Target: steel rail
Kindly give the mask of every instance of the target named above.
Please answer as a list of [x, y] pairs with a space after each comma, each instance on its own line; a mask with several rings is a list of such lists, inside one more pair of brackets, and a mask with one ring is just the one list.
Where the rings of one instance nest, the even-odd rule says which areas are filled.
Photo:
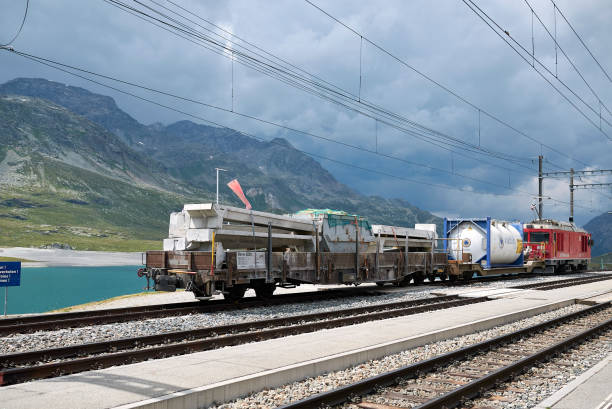
[[514, 286], [510, 288], [517, 289], [536, 289], [545, 291], [554, 289], [567, 287], [570, 286], [586, 284], [594, 282], [612, 280], [612, 274], [606, 274], [608, 275], [603, 275], [573, 278], [549, 282], [544, 282], [529, 284]]
[[522, 338], [577, 318], [595, 313], [610, 307], [611, 302], [606, 302], [597, 305], [519, 330], [468, 346], [425, 360], [372, 377], [335, 389], [317, 394], [307, 398], [282, 406], [281, 409], [313, 409], [328, 406], [335, 406], [348, 401], [352, 398], [369, 394], [378, 389], [398, 384], [403, 378], [414, 378], [439, 367], [445, 366], [500, 345], [504, 345], [516, 339]]
[[260, 320], [196, 329], [163, 333], [152, 335], [89, 343], [73, 346], [60, 347], [40, 350], [0, 355], [0, 368], [47, 360], [51, 360], [82, 356], [97, 353], [113, 352], [118, 350], [197, 339], [223, 335], [265, 328], [279, 327], [293, 325], [297, 322], [304, 322], [370, 313], [378, 311], [389, 311], [396, 309], [413, 308], [426, 305], [438, 308], [442, 303], [459, 300], [458, 296], [447, 296], [421, 299], [385, 304], [367, 306], [327, 312], [297, 315], [279, 318]]
[[429, 400], [413, 409], [449, 409], [461, 405], [463, 401], [477, 397], [485, 390], [491, 389], [500, 383], [512, 378], [537, 364], [563, 352], [584, 341], [594, 335], [611, 327], [612, 327], [612, 318], [606, 321], [552, 345], [482, 377], [442, 395], [436, 398]]
[[[448, 281], [448, 280], [440, 282], [439, 281], [426, 283], [428, 285], [439, 285], [451, 287], [468, 285], [476, 283], [481, 283], [503, 281], [509, 281], [513, 280], [531, 278], [540, 276], [549, 277], [554, 275], [559, 276], [567, 274], [579, 274], [579, 272], [551, 273], [538, 272], [525, 273], [513, 273], [506, 275], [495, 275], [479, 276], [471, 278], [468, 280], [464, 280], [460, 279], [453, 282]], [[576, 280], [583, 280], [595, 277], [596, 276], [591, 275], [586, 277], [580, 277], [555, 281], [550, 283], [568, 282]], [[546, 284], [548, 283], [539, 283], [527, 284], [524, 286], [519, 285], [511, 288], [530, 288]], [[610, 270], [587, 270], [582, 273], [588, 273], [606, 271]], [[612, 278], [612, 275], [606, 275], [609, 276]]]
[[[149, 359], [189, 353], [292, 335], [383, 319], [391, 318], [487, 301], [487, 297], [459, 299], [453, 296], [419, 300], [421, 305], [414, 306], [414, 301], [396, 303], [396, 310], [389, 304], [289, 317], [257, 321], [231, 325], [124, 339], [4, 355], [0, 357], [0, 366], [6, 369], [0, 370], [0, 385], [12, 384], [34, 379], [50, 377], [121, 364], [136, 362]], [[8, 367], [28, 363], [61, 359], [74, 356], [95, 354], [96, 352], [109, 354], [25, 367]], [[128, 351], [108, 353], [108, 352], [132, 348], [143, 348]], [[259, 331], [252, 331], [261, 328], [272, 328]], [[152, 349], [141, 347], [155, 345]], [[236, 334], [231, 333], [240, 331], [248, 331]], [[208, 337], [204, 339], [190, 339]]]
[[[284, 304], [289, 303], [299, 303], [338, 298], [342, 298], [369, 294], [376, 295], [380, 294], [380, 289], [370, 288], [333, 290], [293, 294], [281, 294], [265, 300], [259, 299], [244, 299], [238, 302], [231, 302], [224, 300], [213, 300], [202, 302], [197, 301], [167, 304], [87, 311], [60, 313], [41, 314], [0, 319], [0, 337], [16, 333], [28, 333], [38, 331], [44, 331], [93, 325], [132, 321], [141, 319], [158, 318], [196, 313], [205, 313]], [[590, 280], [597, 281], [612, 278], [612, 275], [605, 275], [610, 278], [596, 277], [562, 280], [551, 283], [538, 283], [512, 287], [522, 289], [556, 285], [562, 282], [571, 282], [577, 285], [576, 280]], [[451, 285], [467, 285], [471, 283], [525, 278], [525, 273], [510, 277], [480, 277], [467, 282], [459, 281]], [[447, 282], [431, 282], [424, 285], [448, 285]]]
[[268, 299], [244, 299], [239, 302], [231, 302], [224, 300], [213, 300], [202, 302], [198, 301], [146, 306], [63, 313], [39, 314], [32, 316], [28, 316], [0, 319], [0, 336], [16, 333], [26, 333], [44, 330], [52, 330], [92, 325], [131, 321], [142, 319], [157, 318], [195, 313], [203, 313], [232, 310], [292, 303], [303, 303], [322, 300], [350, 297], [369, 294], [376, 295], [381, 295], [380, 289], [364, 287], [360, 289], [352, 289], [332, 290], [278, 295]]

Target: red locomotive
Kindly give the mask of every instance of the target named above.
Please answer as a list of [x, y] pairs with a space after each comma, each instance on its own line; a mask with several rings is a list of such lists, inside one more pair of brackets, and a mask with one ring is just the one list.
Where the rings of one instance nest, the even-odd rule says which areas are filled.
[[572, 223], [552, 220], [536, 220], [524, 225], [524, 244], [528, 254], [528, 259], [545, 259], [547, 270], [556, 272], [571, 271], [583, 271], [587, 269], [591, 256], [591, 249], [593, 242], [589, 233]]

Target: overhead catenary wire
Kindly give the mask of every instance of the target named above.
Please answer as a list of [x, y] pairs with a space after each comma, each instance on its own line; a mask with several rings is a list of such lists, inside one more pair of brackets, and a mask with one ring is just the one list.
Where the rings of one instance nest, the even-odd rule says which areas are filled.
[[[283, 143], [268, 140], [243, 131], [239, 131], [222, 124], [171, 106], [116, 87], [74, 72], [60, 66], [54, 65], [51, 60], [45, 61], [21, 52], [14, 50], [8, 50], [13, 53], [44, 65], [115, 91], [157, 106], [213, 125], [246, 136], [254, 138], [261, 141], [286, 147]], [[434, 183], [414, 179], [382, 171], [378, 169], [372, 169], [331, 158], [318, 154], [294, 148], [297, 151], [307, 155], [349, 167], [380, 175], [397, 179], [412, 183], [449, 190], [453, 190], [463, 192], [467, 192], [471, 194], [488, 195], [499, 197], [507, 197], [512, 195], [492, 192], [481, 192], [475, 191], [471, 188], [466, 188], [438, 183]], [[532, 197], [534, 194], [530, 192], [514, 189], [513, 191]], [[551, 201], [562, 204], [570, 204], [568, 202], [550, 197]], [[576, 204], [575, 206], [587, 209], [593, 209], [588, 207]]]
[[347, 24], [310, 0], [303, 0], [307, 3], [336, 22], [364, 40], [368, 43], [394, 60], [423, 78], [469, 106], [483, 114], [501, 125], [526, 138], [558, 154], [578, 163], [588, 166], [589, 165], [585, 162], [572, 157], [550, 145], [547, 144], [531, 136], [520, 130], [481, 107], [473, 103], [466, 98], [420, 70], [369, 38], [361, 32], [358, 31]]
[[[608, 113], [608, 114], [612, 114], [610, 110], [599, 95], [593, 88], [572, 60], [558, 42], [557, 38], [556, 29], [556, 10], [557, 12], [556, 4], [553, 3], [554, 7], [555, 15], [555, 31], [554, 35], [551, 33], [546, 25], [542, 20], [538, 14], [534, 11], [531, 5], [528, 0], [524, 0], [525, 4], [529, 7], [532, 13], [536, 18], [540, 24], [544, 29], [551, 39], [555, 44], [556, 49], [560, 51], [571, 66], [594, 96], [598, 100], [599, 106], [604, 108]], [[555, 56], [555, 63], [557, 66], [557, 59]]]
[[[68, 70], [43, 61], [39, 61], [26, 55], [15, 53], [29, 59], [71, 75], [123, 94], [174, 112], [193, 118], [220, 128], [226, 129], [235, 133], [254, 138], [261, 141], [287, 148], [284, 143], [268, 140], [250, 133], [234, 129], [215, 121], [210, 120], [198, 115], [153, 100], [131, 92], [116, 87]], [[377, 169], [372, 169], [345, 162], [314, 153], [294, 148], [297, 151], [310, 156], [315, 157], [343, 165], [349, 167], [362, 170], [373, 173], [406, 181], [412, 183], [445, 189], [484, 195], [505, 196], [509, 195], [487, 192], [476, 192], [471, 189], [448, 185], [417, 180], [381, 171]]]
[[6, 43], [2, 44], [0, 44], [0, 47], [7, 47], [14, 43], [16, 40], [20, 35], [25, 24], [26, 19], [27, 17], [29, 6], [29, 0], [26, 0], [26, 4], [25, 9], [22, 20], [18, 29], [14, 36]]
[[[475, 160], [477, 160], [482, 163], [497, 167], [501, 169], [511, 170], [516, 172], [527, 173], [519, 169], [513, 169], [507, 168], [498, 164], [495, 165], [481, 159], [477, 159], [463, 153], [457, 152], [460, 156]], [[157, 26], [165, 30], [177, 35], [182, 38], [194, 43], [199, 44], [193, 40], [175, 33], [160, 25], [153, 23]], [[377, 123], [379, 121], [384, 123], [394, 128], [403, 131], [410, 132], [406, 130], [390, 123], [382, 120], [376, 119]], [[436, 146], [449, 151], [453, 151], [453, 150], [444, 146], [433, 143]], [[220, 55], [224, 55], [217, 50], [212, 49], [210, 50]], [[142, 18], [140, 15], [134, 14], [137, 17]], [[104, 0], [108, 2], [110, 0]], [[417, 137], [419, 136], [415, 135]]]
[[[403, 132], [440, 147], [440, 144], [444, 144], [475, 153], [488, 155], [500, 159], [525, 163], [522, 158], [510, 156], [504, 153], [492, 151], [436, 131], [396, 114], [372, 104], [343, 90], [322, 85], [318, 82], [309, 82], [295, 73], [282, 70], [278, 67], [265, 63], [233, 48], [236, 61], [251, 67], [260, 64], [254, 68], [284, 82], [308, 92], [358, 113], [374, 119], [379, 118], [382, 122]], [[230, 41], [225, 37], [225, 42], [214, 41], [182, 23], [174, 23], [175, 19], [163, 20], [165, 15], [156, 10], [160, 17], [155, 17], [142, 10], [130, 6], [119, 0], [104, 0], [124, 10], [128, 10], [178, 31], [182, 34], [200, 39], [221, 50], [228, 50], [226, 42]], [[137, 4], [143, 4], [141, 1], [133, 0]], [[222, 52], [219, 54], [228, 57], [227, 53]], [[148, 6], [144, 6], [150, 10], [155, 10]], [[278, 77], [286, 74], [287, 77]], [[412, 127], [406, 129], [405, 125]], [[293, 81], [305, 81], [299, 83]]]
[[[228, 33], [233, 36], [234, 35], [230, 33], [225, 30], [223, 30], [223, 31]], [[588, 165], [588, 164], [585, 163], [585, 165], [589, 166]], [[560, 167], [560, 166], [557, 165], [557, 167], [561, 168]], [[540, 144], [540, 148], [542, 145], [543, 144]], [[572, 158], [570, 158], [573, 160], [576, 160]], [[138, 2], [136, 3], [140, 3], [142, 2]], [[359, 95], [357, 98], [359, 99]], [[171, 3], [173, 2], [169, 1]], [[177, 3], [172, 3], [174, 4], [175, 4]], [[350, 107], [349, 109], [351, 109]], [[465, 156], [464, 154], [463, 156]], [[584, 163], [583, 161], [582, 163]]]
[[[466, 179], [496, 187], [505, 187], [505, 186], [488, 181], [449, 171], [448, 170], [398, 157], [393, 155], [379, 152], [377, 148], [373, 150], [328, 137], [319, 135], [309, 131], [302, 130], [258, 117], [212, 104], [160, 90], [144, 85], [102, 74], [71, 65], [61, 63], [57, 61], [37, 56], [17, 50], [10, 50], [16, 54], [34, 61], [43, 62], [83, 73], [144, 90], [177, 99], [183, 101], [203, 106], [221, 111], [293, 132], [298, 133], [353, 149], [376, 155], [385, 158], [443, 173], [456, 175]], [[506, 170], [515, 172], [515, 169], [505, 168]], [[376, 128], [376, 138], [378, 134], [378, 130]], [[531, 176], [531, 173], [523, 172], [525, 173]]]
[[[376, 114], [381, 112], [386, 116], [388, 120], [397, 120], [398, 118], [403, 121], [409, 123], [409, 125], [417, 127], [419, 131], [430, 133], [429, 138], [430, 142], [432, 139], [432, 135], [434, 135], [433, 139], [439, 143], [443, 141], [435, 137], [440, 136], [444, 138], [451, 139], [454, 146], [468, 150], [478, 153], [480, 152], [476, 152], [478, 147], [474, 146], [467, 147], [458, 145], [459, 144], [466, 145], [464, 141], [459, 140], [440, 133], [431, 129], [424, 127], [421, 125], [412, 121], [409, 121], [403, 118], [396, 114], [391, 113], [369, 103], [366, 104], [364, 100], [358, 96], [352, 96], [348, 91], [340, 89], [341, 88], [337, 87], [332, 91], [341, 95], [348, 96], [355, 102], [366, 105], [366, 111], [368, 112], [361, 111], [353, 106], [349, 106], [345, 103], [339, 103], [337, 100], [331, 99], [327, 96], [319, 93], [314, 94], [342, 106], [353, 111], [373, 118], [372, 114]], [[489, 152], [484, 149], [480, 149], [486, 154], [489, 154], [501, 159], [504, 158], [501, 153], [497, 152]], [[191, 30], [190, 28], [181, 23], [174, 19], [170, 21], [172, 21], [180, 25], [187, 30]], [[145, 6], [148, 9], [158, 13], [159, 14], [164, 17], [168, 16], [163, 14], [151, 7]], [[411, 132], [415, 132], [413, 131], [407, 132], [413, 136], [416, 136], [422, 139], [423, 135], [422, 134], [418, 136]], [[300, 84], [297, 84], [297, 87], [312, 93], [311, 90], [304, 89]], [[104, 1], [115, 3], [122, 3], [116, 0], [106, 0]], [[137, 0], [132, 0], [138, 4], [144, 4]], [[322, 89], [329, 91], [327, 85]], [[155, 4], [160, 4], [153, 0], [149, 0]], [[144, 13], [137, 11], [144, 15], [151, 17], [151, 16]], [[289, 85], [296, 86], [296, 82]], [[174, 13], [182, 17], [185, 17], [175, 12]], [[397, 128], [405, 131], [405, 128]], [[198, 34], [196, 33], [191, 32], [191, 34]], [[160, 22], [162, 20], [156, 19]], [[197, 26], [202, 27], [201, 24]], [[228, 39], [223, 37], [226, 41]], [[168, 10], [165, 6], [164, 9]], [[251, 64], [254, 61], [250, 61]], [[518, 160], [515, 157], [514, 160]], [[378, 110], [380, 112], [375, 112]], [[217, 46], [220, 44], [216, 44]], [[304, 70], [301, 71], [305, 72]], [[279, 79], [278, 77], [275, 78]]]
[[612, 82], [612, 79], [606, 70], [595, 56], [577, 31], [566, 17], [554, 0], [551, 0], [551, 2], [562, 17], [583, 46], [609, 81]]
[[[530, 60], [506, 39], [508, 38], [522, 50], [529, 57], [553, 77], [555, 76], [546, 65], [529, 53], [522, 44], [517, 41], [509, 34], [508, 30], [503, 29], [499, 24], [485, 12], [472, 0], [461, 0], [471, 10], [499, 37], [531, 67]], [[536, 67], [532, 67], [537, 74], [542, 78], [560, 95], [590, 123], [608, 140], [612, 140], [612, 138], [602, 129], [573, 101], [557, 87]], [[556, 80], [587, 108], [594, 113], [598, 112], [563, 81], [556, 76]], [[602, 120], [611, 127], [612, 125], [606, 118]]]

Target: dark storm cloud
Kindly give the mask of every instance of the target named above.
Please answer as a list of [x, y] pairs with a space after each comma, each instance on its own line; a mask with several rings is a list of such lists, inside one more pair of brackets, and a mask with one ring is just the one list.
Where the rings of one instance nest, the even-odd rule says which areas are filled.
[[[529, 218], [530, 195], [507, 190], [505, 186], [536, 194], [535, 162], [525, 162], [520, 168], [493, 158], [474, 160], [448, 152], [379, 123], [378, 127], [379, 145], [375, 144], [375, 122], [235, 64], [234, 105], [236, 110], [371, 149], [499, 185], [493, 186], [445, 173], [386, 159], [215, 111], [154, 96], [156, 99], [235, 128], [269, 138], [283, 136], [300, 149], [405, 178], [452, 185], [469, 192], [458, 192], [361, 171], [323, 160], [320, 162], [341, 180], [363, 193], [402, 198], [439, 214]], [[433, 2], [419, 1], [320, 1], [322, 7], [422, 71], [530, 135], [597, 168], [610, 168], [610, 144], [459, 0], [445, 0]], [[15, 48], [226, 107], [231, 107], [231, 61], [152, 26], [99, 0], [31, 0], [28, 20]], [[269, 51], [355, 94], [359, 92], [359, 38], [302, 1], [242, 1], [180, 1], [182, 5]], [[362, 97], [436, 130], [478, 144], [478, 112], [418, 76], [365, 42], [362, 51]], [[144, 123], [170, 122], [186, 118], [5, 53], [0, 54], [0, 82], [20, 76], [42, 77], [83, 87], [115, 97], [121, 107]], [[612, 34], [612, 7], [609, 2], [592, 0], [577, 2], [563, 1], [557, 3], [607, 69], [612, 70], [612, 57], [608, 40]], [[540, 146], [481, 115], [481, 144], [488, 148], [527, 158], [537, 158]], [[559, 41], [604, 100], [612, 105], [612, 83], [608, 82], [565, 25], [558, 21]], [[482, 2], [482, 6], [520, 41], [531, 44], [531, 16], [523, 2]], [[24, 3], [14, 0], [0, 17], [0, 43], [16, 30]], [[554, 45], [536, 25], [535, 54], [554, 69]], [[595, 100], [568, 65], [559, 57], [559, 75], [591, 103]], [[578, 205], [608, 211], [610, 198], [590, 191], [577, 192]], [[546, 181], [546, 194], [567, 202], [569, 196], [566, 181]], [[546, 24], [552, 27], [553, 15], [550, 0], [531, 2]], [[545, 158], [565, 168], [582, 166], [544, 148]], [[549, 203], [546, 215], [567, 218], [567, 205]], [[577, 221], [582, 224], [593, 216], [587, 208], [576, 207]], [[500, 164], [513, 170], [499, 169]]]

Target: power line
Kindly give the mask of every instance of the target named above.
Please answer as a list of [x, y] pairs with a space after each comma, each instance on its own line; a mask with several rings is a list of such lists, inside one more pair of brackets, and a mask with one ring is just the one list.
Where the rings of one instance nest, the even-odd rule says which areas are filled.
[[0, 47], [7, 47], [11, 45], [19, 36], [24, 26], [28, 12], [29, 4], [29, 0], [26, 0], [26, 5], [24, 13], [23, 18], [20, 25], [18, 30], [11, 40], [8, 43], [4, 44], [0, 44]]
[[[115, 91], [152, 104], [202, 121], [225, 129], [269, 143], [285, 147], [285, 145], [279, 142], [270, 141], [249, 133], [233, 129], [227, 126], [191, 113], [185, 111], [153, 100], [139, 95], [96, 80], [55, 65], [49, 60], [45, 61], [21, 52], [14, 50], [8, 50], [16, 54], [44, 65]], [[298, 152], [345, 166], [365, 171], [372, 173], [405, 181], [412, 183], [449, 190], [454, 190], [473, 194], [498, 196], [499, 197], [507, 197], [511, 195], [491, 192], [477, 192], [470, 188], [463, 188], [456, 186], [417, 180], [381, 171], [377, 169], [372, 169], [341, 161], [318, 154], [294, 148]], [[529, 192], [514, 189], [516, 192], [530, 196], [534, 195]], [[569, 203], [552, 197], [548, 199], [563, 204]], [[588, 207], [577, 205], [586, 209], [592, 209]]]
[[[135, 2], [141, 4], [143, 4], [138, 1]], [[157, 3], [153, 1], [153, 3], [159, 4]], [[560, 166], [556, 165], [556, 166], [560, 168]], [[353, 108], [348, 108], [351, 109]]]
[[582, 164], [588, 167], [588, 164], [572, 157], [541, 141], [529, 135], [489, 112], [481, 107], [477, 106], [466, 98], [423, 72], [370, 39], [365, 35], [350, 26], [324, 9], [309, 0], [304, 1], [330, 18], [367, 42], [376, 48], [402, 65], [456, 98], [493, 120], [520, 135], [540, 145], [545, 147], [554, 152], [571, 160]]
[[[493, 32], [505, 42], [556, 91], [571, 105], [589, 122], [610, 141], [612, 138], [577, 106], [571, 99], [558, 88], [539, 70], [533, 66], [527, 58], [506, 39], [507, 37], [527, 54], [529, 58], [536, 62], [548, 73], [552, 76], [566, 89], [572, 94], [590, 110], [597, 115], [597, 111], [563, 81], [557, 77], [538, 59], [533, 56], [526, 50], [524, 46], [517, 41], [509, 34], [508, 30], [504, 29], [475, 3], [471, 0], [462, 0], [481, 20], [490, 27]], [[612, 125], [607, 119], [601, 119], [610, 126]], [[497, 27], [497, 31], [493, 25]]]
[[[560, 50], [566, 59], [598, 101], [600, 105], [604, 107], [606, 111], [610, 114], [612, 113], [608, 108], [603, 102], [601, 98], [588, 82], [580, 71], [566, 53], [558, 42], [556, 38], [556, 18], [555, 21], [555, 35], [553, 36], [550, 32], [548, 28], [544, 23], [539, 16], [534, 10], [528, 0], [524, 0], [524, 1], [530, 9], [532, 13], [537, 19], [540, 24], [545, 30], [554, 43], [556, 48]], [[556, 4], [552, 3], [554, 4], [555, 17], [556, 15]]]
[[612, 79], [604, 67], [600, 63], [593, 53], [591, 51], [577, 31], [575, 30], [573, 26], [565, 16], [554, 0], [551, 0], [551, 2], [556, 8], [556, 9], [568, 25], [579, 40], [580, 42], [590, 55], [610, 82], [612, 82]]
[[[372, 105], [371, 103], [367, 103], [357, 95], [352, 94], [347, 91], [335, 86], [334, 92], [341, 90], [341, 95], [345, 97], [348, 96], [355, 102], [360, 103], [364, 103], [368, 109], [366, 110], [370, 112], [375, 112], [369, 108], [373, 108], [382, 112], [389, 117], [393, 119], [400, 119], [401, 121], [408, 122], [411, 126], [415, 126], [420, 128], [420, 130], [441, 136], [451, 140], [456, 143], [467, 145], [470, 147], [468, 148], [462, 146], [454, 145], [455, 146], [463, 149], [470, 150], [474, 152], [477, 149], [481, 150], [488, 154], [497, 158], [504, 159], [501, 155], [505, 155], [498, 152], [494, 152], [471, 145], [466, 144], [465, 142], [456, 138], [449, 137], [449, 136], [425, 127], [413, 121], [409, 121], [405, 118], [391, 112], [380, 107]], [[374, 118], [368, 113], [364, 113], [363, 111], [357, 110], [353, 107], [348, 107], [344, 104], [343, 106], [349, 109], [353, 110], [358, 113], [364, 114], [369, 117]], [[168, 16], [158, 11], [151, 7], [145, 6], [147, 8], [168, 19]], [[173, 13], [185, 19], [185, 17], [173, 11]], [[142, 4], [139, 0], [133, 0], [135, 3]], [[181, 24], [181, 23], [173, 19], [170, 20], [176, 23]], [[115, 0], [106, 0], [116, 3], [118, 2]], [[182, 23], [182, 27], [192, 29], [188, 27], [183, 24]], [[155, 4], [160, 4], [152, 0], [150, 1]], [[162, 8], [169, 10], [168, 8], [164, 7]], [[336, 103], [338, 101], [330, 101]], [[193, 21], [188, 19], [188, 21], [193, 22]], [[202, 27], [201, 24], [197, 26]], [[300, 71], [305, 72], [304, 69]], [[507, 153], [505, 157], [508, 157]], [[224, 39], [228, 40], [227, 38]]]
[[[225, 41], [221, 43], [207, 36], [151, 7], [144, 5], [147, 9], [155, 11], [161, 18], [153, 16], [142, 10], [130, 6], [118, 0], [104, 0], [123, 10], [128, 10], [178, 31], [183, 34], [205, 41], [210, 45], [219, 49], [218, 54], [227, 57], [228, 52], [233, 52], [237, 61], [274, 78], [360, 114], [380, 121], [405, 133], [447, 150], [449, 148], [439, 145], [444, 144], [475, 153], [488, 155], [500, 159], [517, 162], [524, 159], [504, 153], [492, 151], [466, 142], [434, 130], [380, 107], [374, 105], [347, 92], [337, 87], [334, 89], [319, 82], [310, 80], [299, 75], [294, 71], [289, 71], [262, 61], [234, 48], [230, 49], [226, 43], [232, 40], [224, 36]], [[414, 129], [407, 128], [400, 124], [406, 124]], [[134, 0], [135, 3], [143, 5], [140, 1]], [[186, 18], [179, 13], [173, 12], [181, 17]], [[160, 18], [170, 19], [169, 22]]]
[[[274, 122], [244, 113], [185, 97], [172, 93], [160, 90], [144, 85], [120, 79], [81, 68], [71, 65], [61, 63], [57, 61], [37, 56], [16, 50], [10, 50], [16, 54], [37, 62], [44, 62], [83, 73], [91, 75], [127, 85], [147, 91], [174, 98], [179, 100], [196, 104], [221, 111], [269, 125], [315, 138], [323, 140], [385, 158], [390, 159], [415, 166], [421, 167], [440, 172], [457, 176], [496, 187], [506, 188], [506, 186], [468, 176], [429, 165], [409, 160], [392, 155], [365, 148], [335, 139]], [[514, 169], [506, 168], [506, 170], [515, 171]]]

